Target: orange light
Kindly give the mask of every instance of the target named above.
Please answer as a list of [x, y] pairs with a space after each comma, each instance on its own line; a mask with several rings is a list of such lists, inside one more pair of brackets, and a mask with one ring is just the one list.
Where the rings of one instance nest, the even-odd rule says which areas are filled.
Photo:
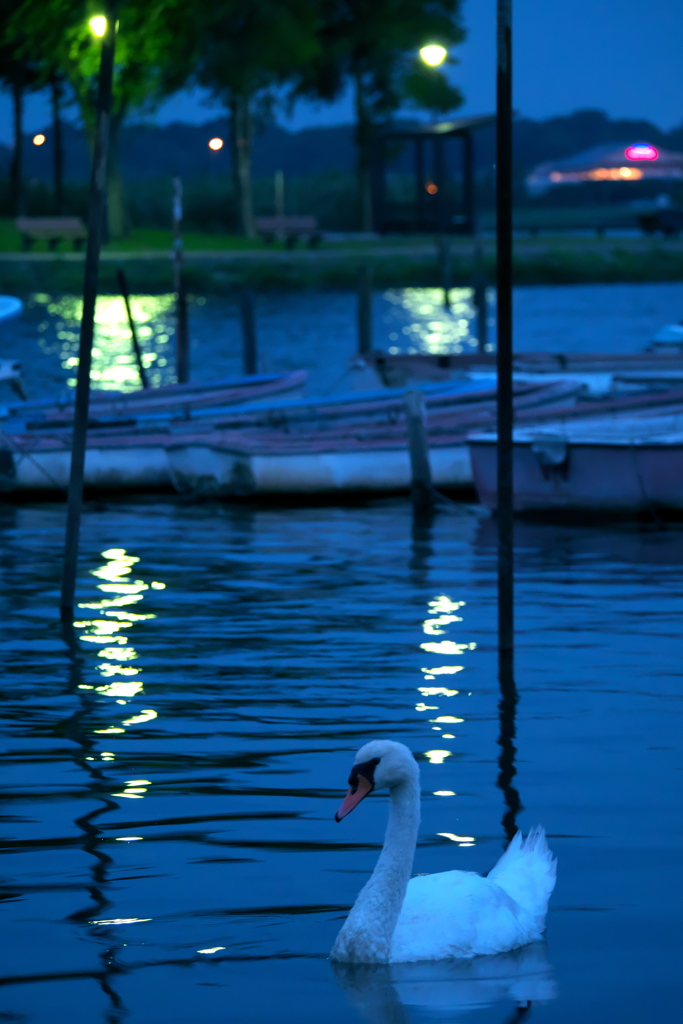
[[208, 143], [208, 147], [213, 151], [218, 151], [223, 148], [224, 144], [224, 140], [220, 138], [216, 137], [211, 139]]
[[43, 145], [46, 141], [46, 136], [43, 134], [37, 134], [33, 137], [32, 141], [34, 145], [39, 146]]
[[426, 191], [431, 195], [437, 194], [439, 190], [437, 185], [432, 182], [427, 182], [425, 186]]
[[619, 167], [621, 168], [596, 168], [582, 175], [590, 180], [610, 180], [614, 181], [626, 179], [629, 180], [637, 180], [643, 177], [643, 171], [639, 168]]

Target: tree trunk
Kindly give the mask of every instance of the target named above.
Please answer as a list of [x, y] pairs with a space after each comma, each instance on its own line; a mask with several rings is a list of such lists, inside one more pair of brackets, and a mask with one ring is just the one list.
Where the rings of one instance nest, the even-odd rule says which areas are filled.
[[24, 214], [25, 200], [23, 182], [23, 139], [22, 134], [23, 112], [23, 84], [16, 79], [12, 84], [14, 119], [14, 146], [10, 170], [11, 198], [13, 213], [15, 217]]
[[365, 101], [362, 72], [357, 68], [354, 73], [356, 122], [355, 137], [357, 149], [357, 181], [359, 220], [360, 230], [364, 232], [371, 232], [373, 228], [371, 173], [372, 122]]
[[229, 103], [231, 119], [231, 144], [233, 172], [239, 229], [246, 238], [252, 239], [256, 237], [254, 221], [251, 170], [251, 156], [252, 130], [249, 97], [242, 94], [233, 94]]
[[57, 215], [64, 214], [63, 168], [64, 162], [62, 128], [60, 114], [60, 109], [62, 94], [62, 84], [56, 73], [51, 80], [53, 127], [53, 212]]

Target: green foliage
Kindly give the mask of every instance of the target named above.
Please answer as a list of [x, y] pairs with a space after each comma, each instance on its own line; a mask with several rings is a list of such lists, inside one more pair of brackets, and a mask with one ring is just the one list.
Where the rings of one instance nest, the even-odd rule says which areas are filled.
[[462, 92], [450, 84], [444, 74], [438, 68], [428, 67], [419, 58], [415, 58], [410, 69], [405, 75], [402, 82], [402, 91], [404, 98], [408, 101], [408, 105], [438, 114], [446, 114], [458, 108], [463, 102]]
[[213, 0], [197, 0], [192, 6], [193, 27], [197, 56], [193, 77], [226, 101], [234, 93], [253, 97], [270, 90], [287, 79], [297, 68], [314, 57], [318, 49], [315, 32], [318, 22], [316, 0], [244, 0], [224, 0], [219, 5]]
[[[360, 86], [367, 115], [373, 120], [385, 118], [397, 109], [405, 97], [429, 88], [428, 82], [446, 82], [439, 72], [431, 79], [425, 74], [425, 84], [415, 81], [419, 75], [414, 58], [422, 45], [437, 42], [448, 48], [462, 42], [464, 34], [460, 19], [461, 0], [320, 0], [321, 24], [318, 32], [319, 54], [304, 67], [300, 68], [294, 93], [327, 100], [337, 98], [350, 79]], [[451, 97], [455, 106], [458, 98], [454, 92]]]
[[98, 3], [93, 0], [20, 0], [11, 19], [11, 34], [19, 52], [35, 54], [39, 63], [61, 71], [74, 92], [87, 131], [93, 127], [100, 43], [89, 28], [89, 17], [108, 12], [118, 21], [114, 86], [113, 119], [120, 122], [131, 108], [151, 109], [167, 95], [181, 86], [187, 78], [190, 53], [183, 27], [188, 10], [186, 0], [125, 0], [120, 4]]

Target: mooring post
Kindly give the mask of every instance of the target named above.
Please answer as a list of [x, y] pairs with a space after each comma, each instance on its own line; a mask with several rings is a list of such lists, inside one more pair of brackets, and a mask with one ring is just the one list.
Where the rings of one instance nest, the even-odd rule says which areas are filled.
[[176, 369], [177, 383], [188, 383], [190, 376], [189, 332], [188, 327], [187, 304], [183, 271], [183, 250], [182, 227], [183, 212], [182, 199], [183, 194], [182, 181], [179, 177], [173, 177], [173, 232], [174, 236], [173, 247], [173, 285], [176, 296]]
[[434, 492], [429, 455], [424, 397], [420, 390], [407, 390], [404, 396], [404, 403], [408, 432], [409, 450], [411, 469], [411, 492], [414, 505], [419, 508], [432, 507]]
[[496, 127], [497, 149], [496, 164], [497, 198], [497, 496], [498, 552], [498, 613], [499, 673], [501, 681], [514, 679], [514, 627], [513, 604], [514, 595], [513, 478], [513, 463], [512, 312], [512, 0], [497, 0], [497, 122]]
[[254, 293], [250, 288], [244, 288], [240, 294], [240, 308], [243, 348], [243, 374], [248, 375], [255, 375], [257, 371], [257, 344], [255, 320], [255, 312]]
[[106, 179], [113, 77], [116, 24], [114, 12], [111, 8], [106, 11], [106, 28], [102, 38], [96, 110], [96, 127], [91, 174], [88, 217], [88, 234], [84, 276], [83, 305], [79, 345], [79, 358], [73, 428], [65, 544], [60, 608], [63, 619], [72, 619], [77, 569], [87, 431], [94, 322], [98, 285], [100, 251], [104, 223]]
[[358, 355], [365, 355], [371, 352], [372, 348], [372, 268], [367, 264], [360, 267], [358, 273], [358, 301], [357, 310], [358, 332]]
[[473, 303], [477, 316], [477, 334], [478, 352], [485, 352], [488, 339], [488, 315], [486, 289], [486, 279], [484, 265], [482, 239], [475, 227], [473, 250]]
[[443, 292], [443, 305], [449, 311], [451, 307], [450, 300], [450, 292], [452, 285], [452, 277], [451, 250], [449, 241], [447, 236], [442, 234], [438, 238], [438, 243], [439, 266], [441, 285]]
[[136, 329], [130, 305], [129, 291], [126, 276], [122, 267], [117, 270], [117, 279], [120, 292], [124, 301], [131, 335], [132, 344], [139, 374], [143, 388], [145, 389], [149, 387], [144, 367]]

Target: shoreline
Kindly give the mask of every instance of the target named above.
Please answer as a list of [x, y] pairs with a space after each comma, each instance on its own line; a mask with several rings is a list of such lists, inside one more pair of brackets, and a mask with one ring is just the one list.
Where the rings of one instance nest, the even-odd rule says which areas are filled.
[[[319, 288], [356, 289], [360, 267], [371, 266], [375, 287], [441, 287], [443, 280], [434, 244], [418, 243], [414, 245], [375, 245], [366, 247], [240, 251], [185, 251], [185, 288], [199, 294], [228, 294], [242, 287], [257, 287], [265, 290]], [[597, 239], [521, 239], [516, 241], [514, 259], [514, 284], [523, 285], [683, 281], [683, 239], [660, 240], [613, 238]], [[64, 252], [9, 253], [0, 253], [0, 293], [25, 295], [34, 291], [78, 293], [82, 287], [84, 253]], [[117, 295], [116, 269], [125, 268], [132, 292], [168, 292], [172, 286], [171, 254], [160, 249], [124, 252], [102, 252], [100, 272], [100, 293]], [[453, 287], [471, 286], [474, 272], [471, 242], [455, 238], [451, 245], [451, 283]], [[489, 285], [495, 281], [495, 246], [491, 241], [483, 244], [483, 272]]]

